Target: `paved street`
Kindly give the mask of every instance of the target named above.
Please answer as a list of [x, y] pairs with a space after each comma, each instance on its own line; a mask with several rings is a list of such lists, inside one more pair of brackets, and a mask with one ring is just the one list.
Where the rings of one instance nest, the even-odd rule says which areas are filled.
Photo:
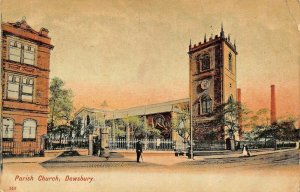
[[[221, 158], [220, 156], [212, 156], [196, 157], [196, 160], [190, 160], [185, 157], [178, 157], [168, 154], [163, 155], [151, 154], [144, 154], [144, 163], [135, 163], [135, 154], [115, 154], [107, 161], [102, 158], [85, 156], [69, 157], [60, 157], [52, 159], [48, 159], [44, 162], [38, 159], [40, 163], [28, 162], [24, 163], [16, 162], [6, 162], [4, 175], [5, 187], [12, 185], [17, 187], [21, 191], [38, 191], [38, 186], [43, 185], [46, 191], [55, 191], [56, 188], [60, 191], [178, 191], [252, 191], [299, 191], [300, 172], [299, 165], [300, 150], [290, 150], [288, 151], [263, 154], [250, 157], [241, 157], [229, 155]], [[49, 181], [29, 182], [15, 182], [16, 175], [27, 176], [31, 175], [36, 179], [43, 175], [47, 177], [56, 176], [60, 177], [60, 182]], [[87, 177], [93, 178], [91, 183], [81, 181], [73, 182], [65, 179], [70, 176]]]
[[112, 153], [112, 156], [108, 160], [94, 156], [85, 156], [63, 157], [54, 158], [41, 163], [43, 167], [50, 170], [55, 168], [66, 169], [69, 167], [101, 167], [105, 168], [112, 167], [137, 167], [162, 168], [166, 169], [176, 167], [182, 167], [191, 168], [209, 166], [209, 167], [220, 166], [223, 168], [236, 167], [266, 167], [283, 166], [287, 165], [290, 166], [299, 164], [299, 150], [287, 150], [283, 152], [277, 151], [269, 151], [261, 153], [262, 152], [252, 153], [252, 157], [244, 157], [239, 153], [235, 152], [231, 154], [227, 155], [196, 156], [195, 160], [191, 160], [184, 156], [175, 157], [174, 154], [163, 154], [143, 153], [143, 163], [136, 163], [136, 158], [135, 153], [127, 153], [123, 154], [117, 153]]

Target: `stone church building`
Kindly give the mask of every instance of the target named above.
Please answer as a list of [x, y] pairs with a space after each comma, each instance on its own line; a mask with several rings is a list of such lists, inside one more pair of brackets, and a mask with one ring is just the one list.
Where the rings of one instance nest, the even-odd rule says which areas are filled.
[[[204, 36], [204, 41], [194, 45], [190, 44], [188, 53], [189, 55], [190, 95], [192, 110], [192, 122], [195, 137], [194, 140], [198, 140], [205, 139], [205, 135], [209, 129], [213, 128], [208, 126], [213, 117], [210, 114], [218, 105], [223, 104], [231, 100], [237, 101], [236, 65], [236, 59], [237, 53], [235, 42], [232, 44], [229, 34], [226, 38], [224, 32], [222, 25], [220, 35], [211, 36], [208, 40]], [[224, 140], [229, 138], [224, 127], [219, 127], [221, 134], [219, 135], [217, 140]], [[235, 132], [235, 138], [239, 141], [239, 135]]]
[[[222, 26], [220, 34], [208, 39], [204, 36], [204, 41], [194, 45], [190, 44], [188, 53], [189, 57], [190, 100], [189, 98], [144, 106], [141, 106], [118, 110], [108, 110], [88, 108], [81, 108], [75, 115], [75, 119], [82, 119], [82, 134], [85, 130], [87, 118], [92, 122], [102, 122], [96, 127], [100, 128], [106, 126], [115, 127], [115, 124], [108, 123], [110, 121], [117, 122], [121, 119], [132, 116], [137, 116], [145, 119], [149, 125], [161, 131], [161, 138], [168, 139], [175, 141], [179, 139], [187, 141], [189, 137], [182, 138], [172, 129], [171, 124], [172, 120], [180, 110], [179, 108], [184, 107], [188, 113], [191, 112], [192, 119], [193, 139], [195, 143], [200, 142], [208, 142], [208, 137], [211, 132], [219, 132], [214, 139], [210, 138], [211, 141], [216, 141], [223, 144], [218, 146], [223, 146], [224, 142], [230, 142], [229, 137], [224, 127], [212, 127], [210, 123], [213, 118], [212, 113], [217, 106], [231, 100], [237, 101], [236, 66], [236, 60], [237, 52], [235, 43], [231, 43], [230, 36], [226, 37]], [[125, 137], [129, 139], [134, 137], [125, 126], [124, 130], [126, 133]], [[236, 140], [239, 140], [239, 132], [234, 133]], [[190, 119], [188, 114], [186, 119]], [[112, 131], [110, 136], [113, 136]]]

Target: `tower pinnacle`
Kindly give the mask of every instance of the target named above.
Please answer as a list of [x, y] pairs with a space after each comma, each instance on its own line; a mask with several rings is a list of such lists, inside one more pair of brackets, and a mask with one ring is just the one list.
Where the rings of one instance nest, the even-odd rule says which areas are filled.
[[222, 22], [221, 27], [220, 37], [223, 38], [225, 37], [223, 28], [223, 24]]

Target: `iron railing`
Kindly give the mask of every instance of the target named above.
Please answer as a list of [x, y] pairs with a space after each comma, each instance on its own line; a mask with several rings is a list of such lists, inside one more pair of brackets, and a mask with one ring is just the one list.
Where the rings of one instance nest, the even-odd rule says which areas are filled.
[[[171, 140], [172, 139], [142, 139], [141, 141], [143, 148], [143, 150], [148, 150], [167, 151], [173, 151], [176, 147], [177, 146], [182, 148], [183, 149], [184, 147], [182, 143], [182, 146], [178, 144], [176, 146], [176, 142]], [[125, 139], [118, 139], [114, 141], [110, 140], [109, 142], [109, 146], [110, 150], [135, 150], [137, 141], [139, 141], [137, 139], [133, 139], [129, 140]]]
[[88, 148], [89, 144], [89, 142], [88, 138], [83, 138], [79, 137], [73, 138], [62, 137], [61, 139], [57, 138], [52, 138], [47, 140], [45, 146], [46, 149], [49, 150], [57, 150], [71, 148]]
[[21, 155], [32, 156], [40, 155], [41, 149], [40, 143], [33, 141], [3, 141], [3, 155], [4, 157], [15, 156]]

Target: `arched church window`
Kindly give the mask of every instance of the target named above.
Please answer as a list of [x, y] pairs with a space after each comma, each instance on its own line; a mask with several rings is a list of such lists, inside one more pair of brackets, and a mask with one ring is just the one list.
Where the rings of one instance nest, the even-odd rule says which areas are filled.
[[154, 127], [166, 127], [165, 125], [166, 121], [165, 123], [165, 117], [163, 115], [159, 114], [155, 116], [154, 119]]
[[228, 57], [229, 61], [228, 60], [229, 64], [229, 70], [232, 71], [232, 54], [230, 52]]
[[211, 98], [207, 95], [205, 95], [201, 97], [201, 110], [202, 114], [206, 114], [212, 112], [212, 108], [211, 106], [212, 102]]
[[201, 70], [201, 55], [198, 55], [196, 59], [197, 68], [197, 72], [200, 73], [201, 72], [200, 68]]

